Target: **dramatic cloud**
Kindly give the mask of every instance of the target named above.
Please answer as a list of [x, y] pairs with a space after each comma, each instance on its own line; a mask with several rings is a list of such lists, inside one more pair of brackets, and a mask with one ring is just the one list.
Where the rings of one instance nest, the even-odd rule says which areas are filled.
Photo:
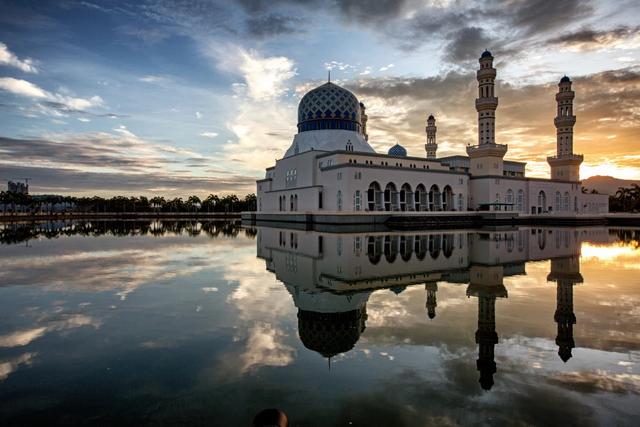
[[477, 59], [478, 53], [491, 46], [492, 42], [490, 38], [486, 36], [485, 32], [481, 28], [473, 27], [464, 28], [454, 33], [453, 38], [449, 43], [446, 48], [448, 60], [455, 63]]
[[[464, 154], [465, 146], [476, 139], [476, 114], [473, 101], [477, 94], [475, 77], [472, 73], [464, 74], [451, 72], [442, 77], [422, 78], [383, 78], [358, 80], [347, 85], [368, 107], [371, 143], [379, 149], [387, 149], [393, 142], [389, 138], [395, 134], [413, 155], [422, 155], [424, 121], [429, 113], [435, 113], [438, 127], [439, 154], [443, 155]], [[618, 156], [635, 154], [636, 150], [634, 143], [639, 137], [637, 101], [640, 96], [640, 69], [632, 67], [573, 78], [576, 94], [576, 112], [578, 119], [574, 144], [576, 152], [593, 153], [585, 160], [585, 177], [606, 171], [594, 168], [596, 164], [611, 162], [621, 165], [630, 161]], [[545, 157], [555, 151], [555, 129], [554, 125], [556, 83], [518, 86], [498, 80], [496, 92], [501, 101], [497, 111], [497, 140], [509, 145], [508, 158], [528, 162], [528, 171], [535, 176], [549, 176]], [[630, 173], [640, 175], [640, 163]], [[384, 146], [377, 146], [379, 139], [386, 139]], [[615, 146], [616, 155], [612, 154], [611, 143]], [[398, 105], [410, 106], [401, 110]]]
[[249, 192], [253, 186], [253, 177], [231, 173], [215, 167], [219, 164], [212, 158], [206, 158], [195, 152], [149, 141], [138, 137], [125, 127], [118, 127], [111, 133], [67, 134], [50, 135], [46, 138], [36, 139], [16, 139], [0, 137], [0, 151], [3, 155], [0, 166], [8, 176], [28, 176], [34, 179], [33, 191], [48, 193], [54, 192], [80, 194], [93, 191], [102, 194], [113, 194], [119, 192], [130, 194], [144, 194], [153, 193], [182, 195], [186, 193], [204, 195], [214, 192]]
[[24, 72], [31, 73], [38, 73], [38, 70], [34, 64], [33, 60], [29, 58], [20, 59], [13, 53], [9, 49], [6, 44], [0, 42], [0, 65], [10, 66], [18, 69]]
[[586, 51], [604, 48], [621, 47], [636, 47], [640, 46], [640, 27], [631, 28], [625, 26], [607, 30], [602, 30], [584, 29], [571, 33], [567, 33], [555, 38], [551, 39], [547, 42], [550, 45], [559, 45], [579, 51]]

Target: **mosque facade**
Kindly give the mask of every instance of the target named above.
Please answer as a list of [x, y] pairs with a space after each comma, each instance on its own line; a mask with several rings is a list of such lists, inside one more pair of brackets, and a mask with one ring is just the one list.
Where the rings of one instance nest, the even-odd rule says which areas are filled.
[[521, 215], [552, 215], [599, 214], [608, 212], [608, 195], [583, 194], [579, 171], [584, 156], [573, 153], [573, 127], [576, 121], [573, 109], [574, 93], [571, 80], [565, 76], [560, 80], [556, 96], [557, 114], [554, 122], [557, 132], [557, 153], [547, 159], [551, 170], [550, 179], [526, 177], [524, 162], [504, 160], [509, 146], [496, 142], [495, 128], [498, 99], [495, 93], [496, 70], [493, 66], [493, 57], [488, 50], [481, 55], [477, 72], [478, 94], [475, 104], [478, 115], [478, 144], [466, 146], [466, 155], [438, 157], [436, 118], [431, 114], [426, 121], [425, 156], [409, 156], [406, 149], [397, 143], [385, 154], [377, 153], [369, 143], [366, 108], [352, 93], [330, 81], [308, 92], [301, 100], [298, 109], [298, 132], [283, 157], [266, 170], [265, 178], [257, 181], [257, 211], [265, 213], [346, 212], [350, 213], [467, 211], [471, 210], [512, 211]]

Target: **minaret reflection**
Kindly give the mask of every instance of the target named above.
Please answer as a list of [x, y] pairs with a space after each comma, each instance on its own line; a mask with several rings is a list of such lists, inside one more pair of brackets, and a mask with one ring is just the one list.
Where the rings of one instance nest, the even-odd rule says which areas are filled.
[[477, 369], [480, 373], [480, 385], [485, 390], [490, 390], [494, 384], [493, 375], [497, 370], [494, 355], [494, 347], [498, 342], [498, 336], [495, 329], [495, 304], [496, 298], [507, 298], [507, 291], [503, 284], [503, 266], [477, 266], [470, 267], [470, 282], [467, 292], [467, 296], [474, 296], [478, 298], [478, 328], [475, 335], [475, 340], [479, 347], [477, 363]]
[[556, 343], [558, 346], [558, 356], [566, 363], [572, 356], [572, 350], [575, 346], [573, 335], [573, 326], [576, 322], [576, 317], [573, 308], [573, 285], [583, 282], [583, 278], [580, 272], [580, 260], [578, 255], [569, 257], [556, 259], [551, 259], [551, 271], [547, 278], [548, 281], [555, 281], [557, 284], [557, 307], [554, 315], [554, 319], [557, 324], [557, 332]]
[[434, 319], [436, 315], [436, 309], [437, 305], [436, 294], [438, 289], [437, 286], [437, 282], [425, 283], [425, 288], [427, 292], [426, 308], [429, 319]]

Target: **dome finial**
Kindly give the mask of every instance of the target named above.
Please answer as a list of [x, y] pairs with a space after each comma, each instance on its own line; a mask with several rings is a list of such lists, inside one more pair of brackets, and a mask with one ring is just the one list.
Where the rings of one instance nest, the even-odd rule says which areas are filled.
[[331, 82], [330, 77], [331, 70], [329, 67], [328, 72], [328, 83], [329, 83]]

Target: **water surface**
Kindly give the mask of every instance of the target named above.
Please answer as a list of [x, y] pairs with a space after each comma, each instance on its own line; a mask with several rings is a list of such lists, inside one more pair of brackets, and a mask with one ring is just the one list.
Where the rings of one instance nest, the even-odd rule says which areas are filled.
[[441, 425], [638, 425], [640, 421], [640, 231], [600, 228], [526, 228], [502, 230], [326, 233], [274, 228], [243, 228], [234, 223], [138, 222], [90, 222], [0, 226], [0, 425], [159, 425], [247, 425], [260, 409], [276, 406], [286, 411], [295, 426]]

